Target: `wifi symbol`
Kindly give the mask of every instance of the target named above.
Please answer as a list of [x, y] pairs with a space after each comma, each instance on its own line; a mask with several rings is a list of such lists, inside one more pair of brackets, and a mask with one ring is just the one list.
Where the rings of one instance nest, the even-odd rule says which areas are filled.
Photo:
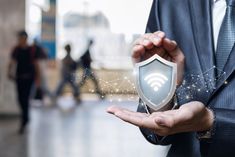
[[147, 75], [144, 79], [147, 83], [147, 84], [151, 86], [156, 93], [164, 84], [165, 84], [168, 79], [167, 77], [162, 74], [158, 73], [154, 73]]

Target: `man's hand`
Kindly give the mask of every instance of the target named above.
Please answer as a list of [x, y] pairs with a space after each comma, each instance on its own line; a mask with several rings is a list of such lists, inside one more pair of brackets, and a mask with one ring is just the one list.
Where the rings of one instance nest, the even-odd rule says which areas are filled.
[[107, 110], [108, 113], [113, 114], [122, 120], [137, 126], [149, 129], [156, 133], [156, 134], [161, 136], [165, 136], [178, 133], [196, 131], [203, 131], [208, 130], [212, 127], [213, 123], [214, 116], [212, 112], [208, 109], [200, 102], [194, 101], [181, 106], [179, 109], [166, 111], [164, 112], [155, 112], [151, 114], [140, 113], [136, 112], [130, 111], [126, 109], [115, 106], [109, 107]]
[[7, 71], [7, 76], [9, 80], [14, 81], [16, 79], [14, 75], [13, 76], [13, 71], [12, 71], [14, 66], [16, 65], [16, 61], [12, 59], [9, 61], [9, 63]]
[[7, 75], [8, 77], [8, 78], [10, 81], [14, 81], [15, 79], [15, 78], [9, 71]]
[[34, 62], [35, 70], [36, 74], [35, 72], [35, 80], [34, 81], [36, 88], [39, 88], [41, 85], [41, 73], [40, 66], [38, 60], [35, 60]]
[[161, 57], [169, 61], [173, 62], [177, 64], [177, 70], [178, 74], [177, 79], [177, 83], [178, 85], [182, 83], [184, 70], [185, 59], [184, 55], [180, 49], [179, 48], [176, 42], [165, 37], [165, 33], [160, 31], [157, 31], [159, 32], [145, 34], [139, 38], [134, 42], [134, 45], [132, 51], [132, 58], [135, 63], [138, 62], [145, 60], [149, 58], [155, 54], [157, 54]]

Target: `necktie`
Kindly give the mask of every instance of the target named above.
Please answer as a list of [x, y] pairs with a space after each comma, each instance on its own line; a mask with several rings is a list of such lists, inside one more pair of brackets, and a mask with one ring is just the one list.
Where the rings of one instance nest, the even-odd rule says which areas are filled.
[[218, 42], [216, 54], [216, 59], [217, 73], [217, 77], [219, 77], [221, 73], [222, 72], [231, 51], [234, 45], [235, 39], [235, 0], [226, 0], [227, 4], [226, 13], [221, 26], [218, 38]]

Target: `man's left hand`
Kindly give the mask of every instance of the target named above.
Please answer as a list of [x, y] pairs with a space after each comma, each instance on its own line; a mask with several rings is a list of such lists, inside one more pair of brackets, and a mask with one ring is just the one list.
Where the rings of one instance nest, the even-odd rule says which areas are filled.
[[163, 112], [155, 112], [151, 114], [150, 114], [135, 112], [128, 110], [127, 109], [115, 106], [109, 107], [107, 110], [108, 113], [113, 114], [122, 120], [137, 126], [140, 127], [146, 128], [151, 130], [158, 135], [163, 136], [171, 135], [173, 134], [185, 132], [198, 131], [204, 131], [208, 130], [212, 127], [214, 118], [213, 112], [207, 108], [202, 103], [197, 101], [194, 101], [183, 105], [178, 109], [165, 111]]

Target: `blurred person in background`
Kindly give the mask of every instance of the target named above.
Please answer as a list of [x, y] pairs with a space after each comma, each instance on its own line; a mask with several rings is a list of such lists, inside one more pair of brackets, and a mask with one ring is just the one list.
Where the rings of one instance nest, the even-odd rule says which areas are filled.
[[83, 86], [86, 80], [91, 79], [91, 80], [94, 84], [95, 86], [95, 90], [98, 95], [99, 95], [100, 99], [104, 99], [105, 97], [105, 95], [101, 92], [97, 79], [96, 74], [95, 76], [93, 69], [92, 71], [91, 65], [92, 61], [90, 53], [90, 49], [93, 44], [93, 40], [89, 40], [88, 47], [85, 52], [80, 58], [79, 62], [81, 65], [83, 73], [81, 82], [79, 83], [79, 87]]
[[32, 50], [36, 57], [37, 57], [40, 70], [40, 74], [41, 78], [40, 79], [41, 83], [39, 87], [36, 87], [34, 84], [31, 94], [31, 99], [34, 100], [30, 103], [36, 106], [40, 106], [43, 104], [50, 104], [50, 99], [52, 95], [48, 88], [47, 84], [47, 80], [46, 75], [48, 57], [46, 52], [40, 44], [38, 39], [35, 38], [33, 43], [32, 46]]
[[63, 89], [66, 84], [69, 83], [71, 86], [73, 90], [73, 95], [74, 97], [77, 101], [77, 103], [80, 103], [80, 99], [79, 96], [80, 92], [77, 84], [76, 83], [76, 74], [77, 64], [73, 59], [71, 56], [71, 45], [69, 44], [67, 44], [64, 48], [66, 52], [66, 56], [63, 58], [62, 63], [61, 78], [62, 78], [58, 86], [55, 94], [57, 98], [60, 94], [61, 95]]
[[[23, 30], [19, 31], [17, 35], [18, 41], [17, 45], [16, 45], [11, 53], [10, 60], [8, 68], [8, 75], [9, 79], [14, 80], [16, 84], [16, 86], [18, 97], [19, 106], [21, 111], [21, 122], [19, 130], [19, 134], [23, 134], [27, 125], [29, 121], [29, 99], [31, 88], [34, 82], [37, 87], [40, 86], [40, 79], [39, 67], [36, 56], [33, 51], [32, 47], [29, 46], [27, 41], [28, 37], [27, 33]], [[14, 67], [16, 67], [16, 71], [13, 70]]]

